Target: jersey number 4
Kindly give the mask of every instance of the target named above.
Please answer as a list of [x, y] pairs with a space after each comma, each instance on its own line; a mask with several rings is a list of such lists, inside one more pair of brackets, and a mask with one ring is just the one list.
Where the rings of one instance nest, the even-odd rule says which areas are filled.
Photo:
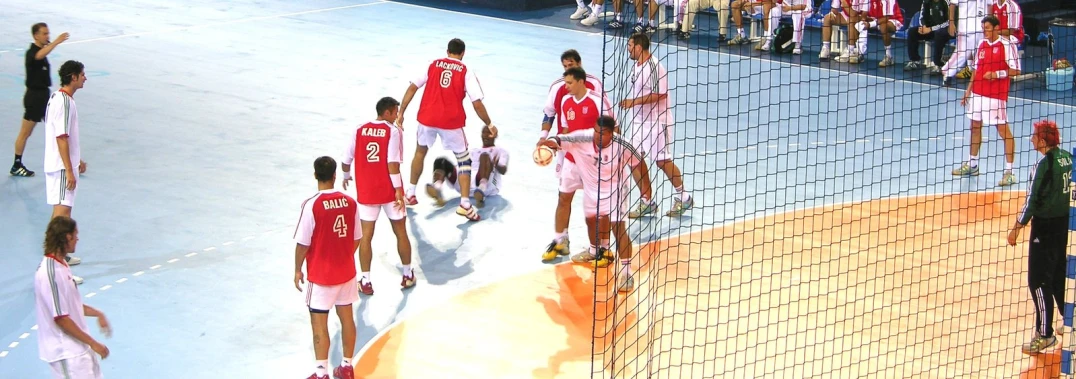
[[367, 153], [367, 160], [372, 163], [380, 161], [379, 153], [380, 149], [379, 145], [375, 142], [369, 142], [366, 147]]
[[333, 226], [333, 231], [337, 233], [339, 237], [347, 237], [348, 226], [345, 220], [344, 215], [338, 215], [335, 220]]

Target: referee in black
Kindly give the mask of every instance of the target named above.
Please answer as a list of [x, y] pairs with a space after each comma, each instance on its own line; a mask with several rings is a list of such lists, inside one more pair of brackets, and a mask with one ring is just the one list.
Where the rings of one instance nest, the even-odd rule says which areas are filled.
[[1037, 354], [1058, 343], [1053, 328], [1054, 308], [1063, 318], [1066, 265], [1066, 250], [1068, 243], [1068, 230], [1070, 206], [1070, 184], [1072, 172], [1072, 155], [1059, 147], [1059, 133], [1055, 121], [1043, 120], [1034, 124], [1034, 130], [1031, 140], [1036, 150], [1043, 155], [1036, 165], [1023, 209], [1008, 235], [1007, 242], [1014, 247], [1023, 229], [1030, 221], [1031, 225], [1028, 264], [1028, 283], [1035, 308], [1035, 326], [1036, 336], [1027, 344], [1022, 347], [1025, 354]]
[[20, 130], [15, 142], [15, 153], [14, 162], [10, 171], [10, 175], [20, 177], [29, 177], [34, 176], [34, 172], [29, 170], [23, 165], [22, 158], [26, 143], [37, 123], [42, 121], [46, 113], [47, 104], [51, 93], [50, 65], [47, 56], [57, 46], [68, 39], [68, 33], [63, 33], [55, 41], [49, 42], [49, 27], [44, 23], [37, 23], [32, 26], [31, 30], [34, 41], [27, 50], [25, 57], [26, 80], [25, 84], [27, 88], [23, 101], [25, 110]]

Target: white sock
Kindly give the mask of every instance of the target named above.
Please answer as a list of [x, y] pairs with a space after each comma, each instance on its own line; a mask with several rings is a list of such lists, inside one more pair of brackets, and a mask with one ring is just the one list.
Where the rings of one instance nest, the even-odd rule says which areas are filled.
[[659, 26], [658, 25], [656, 20], [654, 19], [650, 20], [649, 21], [649, 25], [655, 27]]
[[745, 36], [745, 32], [743, 28], [738, 28], [737, 31], [739, 36], [743, 37]]
[[690, 195], [686, 192], [683, 190], [683, 186], [679, 187], [675, 187], [676, 191], [679, 195], [681, 202], [686, 202], [689, 198], [690, 200]]
[[471, 207], [470, 197], [463, 196], [465, 197], [461, 197], [460, 201], [460, 205], [464, 208], [466, 209]]
[[352, 365], [351, 360], [352, 359], [348, 357], [344, 357], [342, 361], [342, 366], [350, 366]]
[[434, 188], [439, 190], [441, 189], [443, 184], [443, 180], [437, 180], [439, 181], [434, 181], [433, 184]]
[[969, 166], [972, 167], [977, 167], [978, 163], [978, 156], [969, 156], [968, 163]]
[[630, 276], [631, 275], [630, 266], [630, 259], [621, 259], [621, 261], [622, 275], [626, 276]]
[[644, 20], [645, 21], [643, 17], [638, 17], [637, 19], [637, 23], [640, 24], [644, 24]]
[[316, 373], [319, 377], [328, 375], [328, 360], [315, 361], [315, 369]]
[[584, 8], [585, 6], [583, 2], [583, 0], [576, 0], [578, 8]]
[[407, 265], [403, 265], [403, 275], [406, 276], [410, 276], [413, 272], [410, 264], [405, 264]]
[[867, 41], [868, 43], [867, 35], [866, 33], [862, 33], [859, 37], [857, 45], [857, 47], [860, 53], [864, 55], [867, 50]]
[[885, 53], [886, 57], [892, 57], [892, 47], [891, 45], [889, 46], [885, 46]]
[[416, 185], [414, 184], [409, 184], [407, 188], [406, 187], [405, 195], [408, 196], [414, 196], [416, 188]]
[[367, 282], [370, 282], [370, 272], [362, 272], [361, 274], [363, 279]]
[[598, 247], [593, 245], [591, 245], [589, 249], [589, 251], [592, 256], [596, 256], [597, 255]]
[[615, 13], [614, 16], [615, 21], [622, 21], [621, 17], [621, 13]]
[[595, 4], [591, 3], [592, 13], [593, 11], [592, 17], [596, 17], [600, 16], [603, 11], [604, 5], [605, 4]]
[[567, 231], [566, 231], [562, 233], [555, 233], [554, 241], [558, 243], [563, 242], [565, 238], [566, 240], [567, 235]]
[[602, 239], [600, 243], [602, 248], [604, 248], [608, 250], [610, 245], [609, 240], [610, 239]]
[[1005, 166], [1005, 170], [1011, 172], [1013, 169], [1013, 163], [1007, 162]]

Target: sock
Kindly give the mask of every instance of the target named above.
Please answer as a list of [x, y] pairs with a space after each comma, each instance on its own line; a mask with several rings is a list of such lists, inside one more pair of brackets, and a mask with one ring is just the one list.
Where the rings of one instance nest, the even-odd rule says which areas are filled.
[[589, 249], [589, 251], [593, 257], [597, 255], [598, 247], [594, 245], [591, 245]]
[[576, 1], [578, 8], [584, 8], [585, 6], [583, 2], [583, 0], [576, 0]]
[[969, 156], [968, 163], [969, 166], [972, 167], [977, 167], [978, 163], [978, 156]]
[[892, 49], [891, 45], [889, 46], [885, 46], [885, 53], [886, 57], [892, 57]]
[[652, 19], [653, 20], [649, 20], [649, 25], [653, 27], [657, 27], [658, 25], [656, 20]]
[[22, 156], [23, 155], [15, 154], [14, 162], [16, 165], [21, 164], [21, 160]]
[[609, 243], [609, 239], [602, 239], [600, 243], [602, 248], [607, 249], [609, 249], [610, 244]]
[[1013, 169], [1013, 163], [1009, 162], [1007, 162], [1005, 166], [1005, 170], [1011, 172]]
[[645, 21], [643, 17], [638, 17], [637, 19], [637, 23], [640, 24], [644, 24], [644, 20]]
[[630, 266], [630, 259], [621, 259], [621, 264], [622, 274], [625, 276], [629, 276], [631, 275]]
[[564, 238], [565, 240], [567, 236], [567, 231], [566, 231], [562, 233], [555, 233], [554, 241], [558, 243], [564, 242]]
[[350, 366], [352, 365], [351, 360], [352, 359], [348, 357], [344, 357], [342, 361], [342, 366]]
[[679, 195], [682, 202], [686, 202], [689, 198], [690, 200], [690, 195], [686, 192], [683, 190], [683, 186], [682, 186], [674, 188]]
[[315, 368], [317, 376], [319, 377], [328, 375], [328, 361], [326, 360], [322, 360], [320, 361], [316, 361]]
[[829, 50], [831, 42], [827, 41], [826, 41], [822, 43], [822, 46], [823, 50]]
[[415, 192], [416, 186], [415, 184], [409, 184], [406, 189], [405, 194], [407, 196], [414, 196]]
[[857, 42], [857, 47], [861, 54], [865, 54], [867, 50], [867, 41], [868, 43], [867, 35], [868, 34], [864, 33], [862, 34], [861, 34]]
[[591, 5], [593, 13], [592, 17], [599, 17], [603, 12], [604, 4], [598, 4], [596, 5], [592, 3]]
[[486, 179], [481, 179], [478, 184], [478, 188], [482, 190], [482, 191], [486, 191], [488, 187], [488, 180]]
[[366, 271], [368, 272], [363, 272], [361, 273], [362, 277], [366, 282], [370, 282], [370, 272]]
[[737, 28], [738, 35], [742, 37], [745, 37], [746, 35], [744, 30], [741, 26], [741, 28]]
[[435, 189], [441, 190], [443, 184], [443, 180], [437, 180], [439, 181], [434, 181], [433, 185]]
[[463, 196], [465, 197], [461, 197], [460, 201], [460, 205], [464, 208], [466, 209], [471, 207], [470, 197]]
[[622, 21], [621, 17], [621, 13], [615, 13], [614, 17], [615, 21], [619, 21], [618, 22]]
[[407, 264], [403, 265], [403, 275], [406, 276], [411, 276], [413, 273], [412, 269], [410, 264]]

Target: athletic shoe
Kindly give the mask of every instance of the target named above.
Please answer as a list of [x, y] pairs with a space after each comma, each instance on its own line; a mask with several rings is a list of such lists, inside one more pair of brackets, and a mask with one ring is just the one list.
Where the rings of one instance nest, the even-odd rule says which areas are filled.
[[413, 287], [416, 283], [413, 270], [410, 274], [404, 275], [402, 277], [401, 285], [402, 289], [405, 289]]
[[855, 53], [854, 54], [850, 54], [848, 58], [848, 63], [855, 64], [861, 63], [865, 61], [865, 57], [861, 54]]
[[11, 176], [22, 177], [32, 177], [36, 174], [34, 172], [27, 169], [24, 165], [20, 164], [13, 165], [9, 173]]
[[618, 292], [624, 293], [631, 292], [634, 288], [634, 281], [631, 275], [622, 275], [618, 282]]
[[593, 26], [599, 21], [597, 13], [591, 12], [588, 17], [587, 17], [580, 22], [582, 25], [587, 26]]
[[932, 65], [929, 70], [929, 75], [934, 76], [940, 76], [942, 73], [941, 68], [935, 65]]
[[478, 221], [481, 219], [479, 214], [476, 211], [474, 206], [466, 208], [461, 204], [456, 210], [456, 212], [458, 215], [466, 217], [469, 221]]
[[595, 260], [595, 256], [589, 247], [583, 251], [572, 256], [571, 259], [572, 262], [578, 264], [584, 264], [589, 263]]
[[828, 60], [831, 58], [831, 54], [829, 48], [825, 47], [823, 47], [819, 55], [819, 59], [825, 61], [823, 60]]
[[879, 67], [886, 67], [891, 66], [895, 64], [895, 61], [893, 57], [889, 56], [885, 56], [885, 58], [880, 62], [879, 63]]
[[691, 36], [690, 32], [683, 32], [677, 31], [676, 34], [677, 39], [687, 41], [688, 39], [689, 41]]
[[975, 176], [979, 175], [979, 170], [977, 166], [970, 166], [966, 161], [959, 168], [952, 170], [952, 175], [957, 176]]
[[750, 41], [749, 39], [742, 35], [737, 35], [737, 36], [732, 39], [732, 40], [727, 43], [730, 45], [739, 45], [749, 43]]
[[352, 366], [348, 365], [349, 366], [340, 366], [336, 368], [333, 372], [333, 379], [355, 379], [354, 370]]
[[69, 267], [70, 266], [78, 265], [81, 263], [81, 259], [78, 257], [68, 255], [65, 259]]
[[443, 197], [440, 190], [436, 188], [433, 184], [426, 184], [426, 190], [427, 194], [434, 200], [434, 204], [439, 207], [445, 204]]
[[622, 22], [618, 20], [612, 20], [614, 21], [608, 23], [607, 25], [607, 29], [622, 29], [624, 26]]
[[1053, 336], [1048, 337], [1036, 336], [1029, 343], [1022, 346], [1022, 351], [1026, 354], [1038, 354], [1046, 349], [1051, 347], [1057, 344], [1057, 338]]
[[315, 373], [306, 379], [329, 379], [329, 376], [327, 375], [318, 377]]
[[801, 55], [803, 51], [797, 44], [797, 47], [794, 48], [792, 52], [795, 55]]
[[647, 204], [641, 200], [640, 200], [636, 209], [629, 212], [628, 217], [631, 218], [637, 218], [655, 213], [658, 209], [657, 203], [652, 201], [651, 203]]
[[679, 197], [674, 198], [674, 203], [672, 209], [665, 214], [669, 217], [678, 217], [683, 215], [687, 211], [693, 207], [694, 203], [693, 198], [689, 196], [687, 202], [682, 201]]
[[646, 26], [641, 23], [637, 23], [632, 29], [634, 33], [644, 33], [646, 29]]
[[570, 20], [580, 20], [585, 18], [590, 12], [589, 8], [585, 7], [578, 7], [576, 11], [571, 15], [569, 16]]
[[998, 186], [1010, 186], [1018, 183], [1016, 176], [1010, 171], [1006, 171], [1001, 180], [998, 182]]
[[756, 50], [761, 51], [765, 51], [770, 49], [770, 41], [772, 41], [768, 38], [764, 38], [763, 40], [756, 44], [755, 49]]
[[565, 256], [569, 254], [570, 241], [565, 237], [562, 242], [558, 244], [556, 240], [552, 241], [548, 246], [546, 252], [542, 256], [542, 261], [547, 262], [551, 261], [559, 255]]
[[476, 189], [473, 196], [475, 201], [474, 202], [475, 207], [479, 208], [483, 208], [485, 203], [484, 201], [485, 199], [485, 195], [482, 189]]
[[962, 70], [957, 73], [956, 77], [962, 79], [969, 79], [974, 75], [974, 71], [969, 68], [970, 67], [965, 66]]
[[647, 27], [646, 25], [645, 32], [646, 34], [650, 35], [656, 32], [657, 30], [657, 28], [653, 25], [648, 25]]
[[613, 263], [615, 258], [612, 253], [612, 252], [605, 248], [599, 248], [599, 257], [593, 261], [593, 268], [602, 268], [607, 267]]
[[358, 288], [361, 293], [365, 295], [369, 296], [374, 294], [374, 289], [373, 291], [372, 283], [365, 279], [360, 277], [358, 284]]

